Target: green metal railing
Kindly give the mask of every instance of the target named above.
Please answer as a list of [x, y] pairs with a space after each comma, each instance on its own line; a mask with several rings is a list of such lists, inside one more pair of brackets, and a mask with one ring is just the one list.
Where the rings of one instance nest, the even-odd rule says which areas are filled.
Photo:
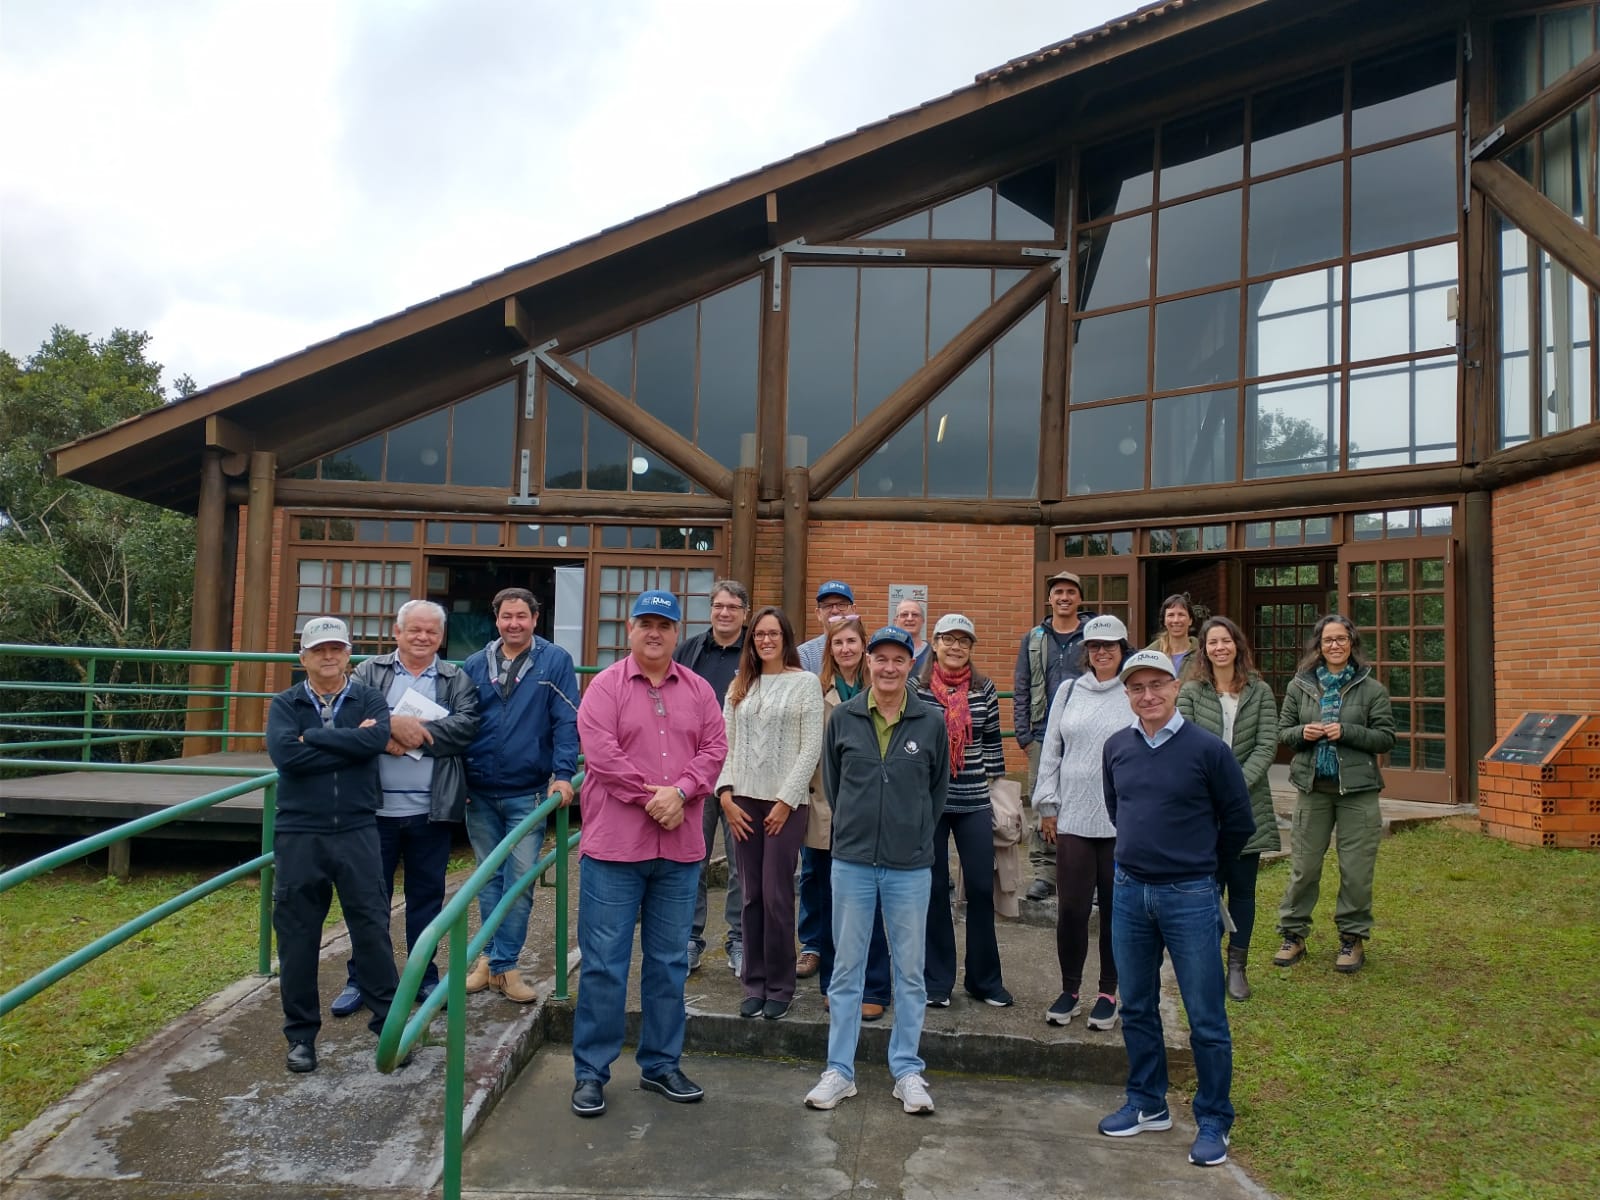
[[0, 893], [95, 852], [258, 789], [263, 792], [262, 852], [258, 857], [211, 878], [118, 927], [23, 982], [0, 997], [1, 1018], [63, 978], [152, 925], [225, 886], [252, 874], [260, 873], [260, 928], [258, 938], [258, 973], [269, 974], [271, 961], [271, 899], [274, 856], [271, 849], [275, 819], [278, 773], [250, 768], [205, 767], [146, 764], [75, 763], [39, 759], [4, 759], [5, 765], [45, 770], [109, 771], [119, 773], [240, 777], [239, 781], [75, 842], [0, 874]]

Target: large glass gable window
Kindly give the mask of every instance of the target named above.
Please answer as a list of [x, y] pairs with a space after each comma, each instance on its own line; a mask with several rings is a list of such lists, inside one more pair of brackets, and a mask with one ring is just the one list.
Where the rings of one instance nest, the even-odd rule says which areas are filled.
[[1079, 154], [1072, 246], [1077, 255], [1068, 398], [1068, 490], [1074, 494], [1225, 483], [1262, 477], [1453, 460], [1457, 454], [1455, 299], [1460, 177], [1455, 44], [1441, 41], [1353, 63], [1338, 72], [1270, 89]]
[[412, 484], [470, 486], [508, 488], [512, 482], [516, 440], [516, 406], [518, 387], [516, 380], [507, 380], [485, 391], [395, 427], [299, 469], [295, 476], [333, 481], [383, 481]]
[[909, 241], [937, 239], [1053, 242], [1054, 238], [1056, 185], [1056, 163], [1052, 160], [900, 219], [861, 235], [864, 239]]

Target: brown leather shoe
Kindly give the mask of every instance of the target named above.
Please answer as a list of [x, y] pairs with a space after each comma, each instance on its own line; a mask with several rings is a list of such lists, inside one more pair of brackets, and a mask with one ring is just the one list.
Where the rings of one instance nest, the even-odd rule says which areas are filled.
[[864, 1002], [861, 1007], [861, 1020], [865, 1022], [877, 1021], [883, 1017], [885, 1010], [884, 1005], [868, 1002]]
[[483, 991], [490, 986], [491, 974], [488, 958], [484, 955], [479, 957], [474, 964], [465, 981], [465, 991], [469, 994]]
[[538, 999], [538, 993], [528, 985], [517, 970], [491, 976], [489, 982], [490, 987], [510, 1000], [522, 1004], [530, 1003]]
[[796, 978], [806, 979], [816, 975], [820, 968], [820, 956], [812, 952], [804, 952], [799, 955], [796, 962]]

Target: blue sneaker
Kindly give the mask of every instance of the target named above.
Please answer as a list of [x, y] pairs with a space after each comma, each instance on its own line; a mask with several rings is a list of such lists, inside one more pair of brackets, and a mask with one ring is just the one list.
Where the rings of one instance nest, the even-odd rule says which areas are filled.
[[1204, 1122], [1199, 1125], [1197, 1136], [1191, 1148], [1188, 1157], [1191, 1164], [1204, 1167], [1220, 1165], [1226, 1162], [1228, 1155], [1229, 1135], [1212, 1122]]
[[361, 991], [353, 984], [348, 983], [335, 999], [330, 1007], [332, 1015], [339, 1018], [347, 1017], [353, 1014], [363, 1006], [363, 999]]
[[1130, 1101], [1098, 1123], [1098, 1129], [1101, 1134], [1111, 1137], [1128, 1137], [1147, 1131], [1163, 1131], [1171, 1128], [1172, 1122], [1169, 1109], [1165, 1106], [1154, 1112], [1144, 1112], [1137, 1103]]

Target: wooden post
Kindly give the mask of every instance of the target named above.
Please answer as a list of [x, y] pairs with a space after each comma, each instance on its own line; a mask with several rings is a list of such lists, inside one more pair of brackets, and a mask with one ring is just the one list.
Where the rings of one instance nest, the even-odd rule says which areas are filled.
[[[1462, 415], [1461, 449], [1463, 463], [1479, 463], [1497, 450], [1500, 426], [1500, 368], [1498, 344], [1499, 281], [1497, 219], [1482, 198], [1469, 195], [1463, 251], [1466, 268], [1459, 293], [1461, 299], [1459, 321], [1462, 356], [1460, 407]], [[1492, 108], [1489, 71], [1478, 67], [1469, 74], [1469, 144], [1482, 139]], [[1491, 45], [1488, 20], [1479, 18], [1471, 26], [1472, 45]]]
[[1457, 767], [1467, 783], [1456, 801], [1476, 804], [1478, 799], [1477, 761], [1496, 741], [1494, 645], [1494, 586], [1492, 528], [1492, 492], [1474, 491], [1465, 496], [1463, 546], [1464, 553], [1465, 601], [1465, 746]]
[[771, 300], [775, 272], [780, 273], [784, 270], [782, 259], [776, 256], [765, 264], [761, 281], [762, 287], [757, 433], [758, 444], [759, 496], [763, 499], [776, 499], [782, 494], [784, 483], [786, 418], [788, 329], [787, 311], [773, 308]]
[[804, 629], [807, 606], [806, 572], [807, 568], [809, 505], [809, 470], [803, 465], [789, 468], [784, 475], [783, 534], [783, 608], [799, 629]]
[[756, 538], [759, 474], [754, 467], [741, 467], [734, 472], [730, 569], [731, 577], [739, 581], [753, 594], [756, 557]]
[[1038, 496], [1041, 501], [1058, 501], [1065, 498], [1067, 345], [1071, 326], [1066, 305], [1049, 301], [1046, 316], [1046, 343], [1041, 416], [1038, 473]]
[[[249, 462], [249, 499], [246, 536], [243, 625], [241, 650], [251, 652], [269, 651], [268, 634], [272, 589], [271, 570], [272, 539], [275, 508], [276, 456], [270, 452], [253, 452]], [[266, 703], [264, 699], [247, 697], [238, 702], [236, 727], [245, 730], [264, 730]], [[264, 691], [266, 680], [266, 663], [245, 662], [237, 670], [238, 690], [245, 692]], [[259, 743], [247, 742], [238, 745], [242, 749], [254, 749]]]
[[[190, 645], [191, 649], [219, 650], [223, 644], [223, 568], [226, 509], [226, 482], [223, 470], [223, 450], [209, 446], [203, 451], [196, 523], [196, 549]], [[191, 697], [184, 726], [189, 732], [217, 729], [220, 725], [220, 714], [211, 710], [217, 702], [214, 697], [199, 695]], [[214, 688], [222, 679], [219, 667], [197, 664], [189, 670], [189, 684], [192, 689]], [[207, 753], [217, 749], [211, 739], [185, 738], [184, 755]]]
[[1471, 166], [1471, 183], [1502, 213], [1592, 289], [1600, 290], [1600, 241], [1553, 202], [1500, 162], [1480, 160]]

